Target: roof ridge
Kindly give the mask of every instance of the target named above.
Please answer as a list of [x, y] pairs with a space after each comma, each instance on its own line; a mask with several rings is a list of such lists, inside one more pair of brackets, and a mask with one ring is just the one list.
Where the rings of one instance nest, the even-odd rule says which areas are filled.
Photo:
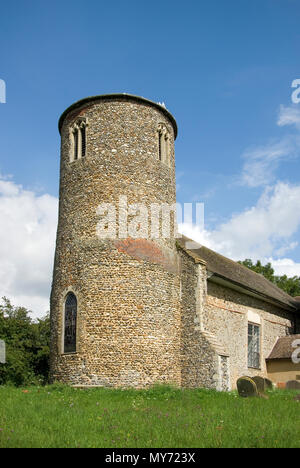
[[[179, 244], [184, 251], [195, 259], [198, 258], [207, 263], [207, 269], [216, 275], [225, 278], [234, 283], [238, 284], [267, 297], [297, 310], [297, 301], [291, 296], [277, 286], [262, 275], [231, 259], [205, 246], [195, 242], [183, 235], [181, 238], [177, 239]], [[200, 247], [192, 250], [185, 247], [187, 242], [192, 242]]]

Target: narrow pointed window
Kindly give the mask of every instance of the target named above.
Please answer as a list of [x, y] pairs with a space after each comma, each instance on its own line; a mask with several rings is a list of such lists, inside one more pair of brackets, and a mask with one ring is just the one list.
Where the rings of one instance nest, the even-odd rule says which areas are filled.
[[158, 156], [160, 161], [170, 167], [170, 158], [169, 133], [165, 125], [163, 124], [159, 124], [158, 129]]
[[78, 128], [74, 129], [73, 135], [74, 141], [74, 160], [77, 160], [78, 158], [78, 129], [76, 129]]
[[162, 161], [162, 135], [159, 131], [158, 133], [158, 137], [159, 149], [159, 160]]
[[72, 138], [71, 145], [70, 162], [78, 160], [86, 156], [87, 143], [87, 139], [86, 132], [87, 124], [86, 119], [81, 118], [75, 122], [71, 129]]
[[72, 293], [68, 293], [65, 303], [64, 322], [64, 353], [76, 352], [76, 342], [77, 308], [77, 301], [76, 296]]
[[80, 129], [81, 133], [81, 157], [84, 157], [86, 154], [86, 126], [84, 125], [83, 127], [82, 125]]

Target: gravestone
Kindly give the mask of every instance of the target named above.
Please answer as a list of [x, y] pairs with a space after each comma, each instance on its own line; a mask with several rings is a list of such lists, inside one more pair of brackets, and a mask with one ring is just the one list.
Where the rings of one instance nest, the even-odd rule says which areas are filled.
[[6, 351], [5, 344], [4, 340], [0, 340], [0, 363], [5, 364], [6, 360]]
[[286, 389], [289, 390], [300, 390], [300, 381], [295, 380], [291, 380], [286, 383]]
[[257, 387], [258, 392], [263, 393], [264, 393], [266, 388], [265, 383], [265, 379], [263, 377], [259, 376], [256, 376], [252, 378], [252, 379], [255, 383]]
[[258, 396], [258, 392], [256, 384], [250, 377], [242, 377], [237, 380], [237, 386], [238, 392], [240, 396], [245, 398]]
[[273, 388], [273, 383], [270, 379], [266, 378], [264, 379], [265, 381], [265, 388], [269, 390], [272, 390]]

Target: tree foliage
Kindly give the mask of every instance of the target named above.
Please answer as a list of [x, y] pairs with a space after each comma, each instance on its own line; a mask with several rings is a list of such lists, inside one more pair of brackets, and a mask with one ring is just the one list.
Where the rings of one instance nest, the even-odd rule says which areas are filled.
[[18, 386], [22, 385], [44, 383], [48, 382], [49, 368], [50, 319], [48, 315], [41, 319], [33, 321], [30, 316], [30, 311], [23, 307], [14, 307], [7, 298], [3, 298], [0, 307], [0, 339], [4, 340], [6, 344], [6, 364], [0, 364], [0, 384], [13, 384]]
[[262, 265], [261, 261], [257, 261], [255, 265], [251, 259], [246, 259], [246, 260], [238, 262], [239, 263], [256, 272], [257, 273], [261, 274], [266, 277], [266, 278], [288, 294], [293, 297], [300, 296], [300, 277], [296, 276], [290, 278], [285, 275], [280, 276], [276, 275], [272, 266], [270, 262], [265, 265]]

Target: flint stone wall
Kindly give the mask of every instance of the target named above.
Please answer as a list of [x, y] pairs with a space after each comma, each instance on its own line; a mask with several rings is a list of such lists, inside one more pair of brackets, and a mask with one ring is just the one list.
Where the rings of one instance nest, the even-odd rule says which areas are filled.
[[179, 249], [181, 261], [181, 350], [182, 386], [187, 387], [203, 387], [217, 389], [219, 380], [218, 355], [202, 332], [203, 310], [204, 301], [206, 293], [206, 268], [204, 264], [199, 263], [195, 263], [194, 259], [186, 254], [183, 250]]
[[[51, 325], [52, 333], [51, 356], [51, 380], [58, 380], [73, 384], [143, 387], [158, 382], [181, 384], [180, 351], [181, 326], [180, 321], [178, 260], [174, 240], [117, 239], [113, 241], [97, 239], [96, 231], [98, 221], [97, 210], [98, 205], [105, 202], [118, 204], [120, 195], [126, 195], [129, 203], [144, 203], [147, 207], [152, 203], [175, 203], [174, 130], [165, 114], [148, 104], [121, 100], [103, 101], [89, 103], [66, 116], [62, 128], [61, 167], [59, 220], [51, 301]], [[78, 298], [77, 349], [75, 354], [63, 354], [63, 326], [64, 302], [68, 291], [73, 291]], [[88, 124], [86, 157], [70, 163], [70, 128], [79, 116], [86, 118]], [[157, 127], [162, 122], [168, 128], [171, 142], [171, 162], [170, 167], [159, 161]]]
[[[259, 375], [263, 377], [267, 377], [266, 359], [272, 350], [277, 338], [294, 333], [294, 316], [292, 313], [261, 300], [244, 294], [222, 286], [209, 280], [207, 290], [207, 294], [204, 317], [204, 328], [215, 335], [220, 343], [228, 351], [230, 366], [230, 379], [232, 388], [236, 388], [236, 380], [240, 377], [244, 375], [252, 376]], [[259, 316], [261, 329], [261, 362], [260, 369], [248, 368], [248, 323], [254, 316]]]

